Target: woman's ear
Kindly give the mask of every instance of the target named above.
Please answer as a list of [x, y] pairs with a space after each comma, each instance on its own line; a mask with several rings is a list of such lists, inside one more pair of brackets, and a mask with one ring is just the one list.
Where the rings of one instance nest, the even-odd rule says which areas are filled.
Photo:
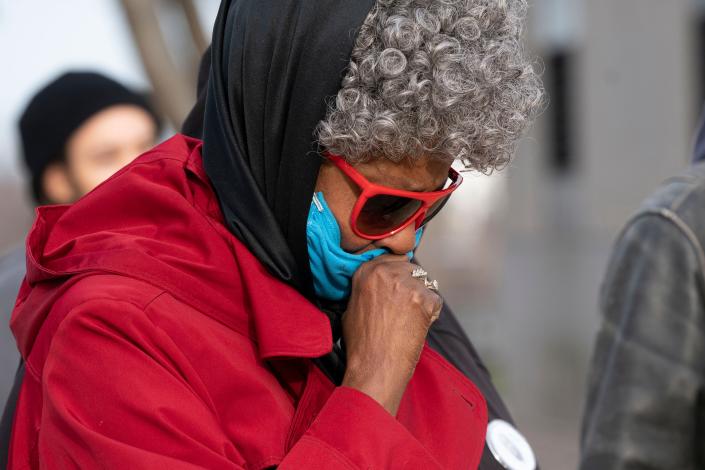
[[67, 168], [65, 164], [60, 162], [56, 162], [50, 164], [45, 170], [42, 177], [42, 191], [49, 204], [67, 204], [72, 202], [76, 199], [75, 189], [71, 183]]

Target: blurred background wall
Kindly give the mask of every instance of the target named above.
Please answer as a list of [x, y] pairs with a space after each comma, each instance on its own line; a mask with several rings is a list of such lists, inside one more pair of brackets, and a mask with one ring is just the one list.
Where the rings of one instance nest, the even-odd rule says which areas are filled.
[[[544, 470], [575, 469], [587, 367], [599, 316], [597, 305], [599, 286], [611, 246], [622, 224], [659, 182], [684, 168], [689, 161], [693, 130], [705, 93], [705, 0], [532, 0], [527, 35], [529, 47], [538, 55], [550, 97], [549, 105], [509, 168], [492, 176], [467, 175], [468, 182], [428, 231], [419, 257], [441, 284], [442, 290], [489, 366], [520, 427], [534, 447]], [[0, 79], [0, 253], [21, 241], [31, 221], [31, 209], [23, 192], [16, 132], [17, 115], [35, 89], [68, 67], [94, 68], [132, 85], [148, 88], [150, 81], [119, 0], [23, 0], [0, 0], [0, 54], [5, 69]], [[188, 26], [174, 8], [175, 1], [157, 0], [157, 17], [174, 62], [187, 72], [190, 68], [179, 59]], [[193, 0], [202, 27], [208, 35], [219, 1]], [[183, 71], [183, 83], [192, 83], [196, 76]], [[0, 395], [9, 384], [0, 383]]]

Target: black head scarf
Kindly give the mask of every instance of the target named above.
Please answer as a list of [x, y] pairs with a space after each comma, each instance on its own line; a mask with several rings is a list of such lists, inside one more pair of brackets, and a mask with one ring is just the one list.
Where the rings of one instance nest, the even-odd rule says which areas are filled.
[[[312, 287], [306, 240], [306, 222], [320, 163], [314, 138], [314, 131], [319, 121], [325, 117], [327, 100], [336, 95], [349, 60], [357, 32], [373, 5], [375, 0], [223, 0], [215, 24], [210, 54], [211, 65], [206, 94], [199, 93], [201, 100], [187, 120], [184, 131], [196, 135], [202, 121], [203, 155], [204, 166], [217, 194], [228, 227], [274, 275], [311, 297]], [[201, 121], [199, 107], [204, 110]]]

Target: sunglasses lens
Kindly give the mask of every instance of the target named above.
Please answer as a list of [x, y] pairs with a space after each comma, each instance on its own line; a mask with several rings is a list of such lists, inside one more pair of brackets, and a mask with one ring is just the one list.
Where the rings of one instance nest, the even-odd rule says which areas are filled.
[[422, 202], [418, 200], [403, 197], [387, 195], [377, 195], [368, 199], [362, 208], [356, 221], [358, 229], [362, 232], [369, 235], [380, 235], [391, 231], [399, 227], [413, 215], [421, 206]]
[[438, 214], [450, 198], [450, 193], [448, 195], [440, 199], [433, 204], [428, 210], [421, 224], [421, 227], [425, 225], [434, 217]]

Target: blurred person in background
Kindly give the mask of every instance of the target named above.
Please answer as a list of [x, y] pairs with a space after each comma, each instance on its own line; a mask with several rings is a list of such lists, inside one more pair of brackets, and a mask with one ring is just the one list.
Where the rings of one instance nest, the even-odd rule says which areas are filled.
[[[84, 71], [72, 71], [63, 74], [46, 85], [30, 100], [19, 121], [23, 160], [29, 177], [28, 191], [36, 204], [66, 204], [74, 202], [156, 143], [160, 126], [158, 118], [144, 96], [101, 74]], [[1, 341], [2, 380], [9, 384], [19, 361], [19, 356], [8, 326], [20, 283], [25, 274], [26, 258], [24, 246], [12, 250], [0, 258], [0, 310], [2, 314]], [[6, 402], [3, 395], [0, 400]]]
[[37, 204], [66, 204], [74, 202], [97, 186], [136, 157], [156, 144], [160, 126], [158, 118], [143, 94], [130, 90], [116, 81], [98, 73], [73, 71], [61, 75], [41, 89], [31, 100], [22, 114], [19, 124], [24, 161], [30, 174], [32, 195]]
[[28, 271], [11, 324], [27, 366], [12, 434], [10, 468], [382, 468], [535, 469], [530, 447], [506, 421], [496, 422], [491, 440], [487, 416], [507, 416], [491, 386], [487, 372], [475, 356], [470, 358], [477, 384], [424, 342], [443, 307], [437, 286], [411, 259], [424, 226], [444, 205], [463, 179], [450, 165], [455, 161], [479, 172], [506, 165], [518, 141], [542, 105], [542, 86], [522, 48], [521, 35], [526, 1], [300, 1], [223, 0], [214, 30], [209, 78], [196, 121], [204, 141], [178, 135], [149, 152], [74, 205], [41, 209], [29, 239]]
[[602, 288], [600, 302], [603, 320], [594, 351], [581, 437], [581, 470], [685, 470], [705, 468], [705, 111], [696, 138], [694, 165], [681, 175], [667, 181], [649, 197], [623, 230], [614, 248]]

